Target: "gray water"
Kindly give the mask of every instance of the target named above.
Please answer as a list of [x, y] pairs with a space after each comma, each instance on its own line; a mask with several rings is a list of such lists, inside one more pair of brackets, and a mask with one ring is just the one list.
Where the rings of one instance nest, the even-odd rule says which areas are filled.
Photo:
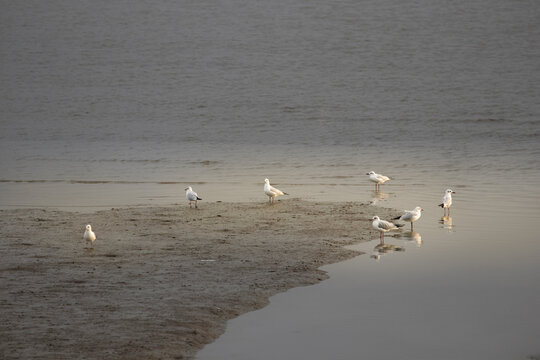
[[[401, 358], [520, 358], [540, 351], [538, 313], [540, 246], [535, 225], [540, 215], [540, 101], [540, 6], [537, 1], [301, 1], [225, 1], [95, 1], [82, 3], [67, 1], [1, 1], [0, 22], [0, 208], [47, 207], [81, 211], [136, 205], [184, 204], [184, 188], [189, 184], [207, 201], [265, 201], [261, 183], [266, 177], [297, 198], [319, 201], [372, 201], [383, 206], [408, 209], [420, 204], [427, 210], [418, 225], [422, 246], [404, 235], [405, 253], [386, 254], [377, 262], [365, 255], [346, 263], [329, 266], [330, 280], [317, 286], [287, 292], [287, 306], [267, 307], [273, 319], [306, 302], [300, 293], [314, 291], [309, 297], [325, 320], [313, 327], [311, 314], [296, 313], [293, 323], [304, 327], [288, 339], [304, 337], [306, 342], [340, 349], [346, 358], [361, 356], [366, 348], [381, 349]], [[457, 191], [452, 217], [453, 228], [445, 229], [436, 206], [447, 186]], [[364, 174], [371, 169], [393, 177], [381, 194], [374, 194]], [[422, 340], [401, 345], [389, 339], [380, 345], [389, 328], [403, 336], [418, 331]], [[323, 351], [297, 343], [282, 348], [314, 358]], [[325, 299], [356, 299], [367, 292], [374, 297], [346, 305], [324, 303]], [[223, 347], [243, 351], [249, 344], [232, 341]], [[279, 332], [264, 337], [270, 344], [279, 343]], [[251, 339], [257, 353], [267, 345]], [[262, 331], [272, 331], [263, 320], [256, 326]], [[475, 333], [465, 331], [471, 323], [480, 324]], [[326, 331], [323, 343], [312, 329]], [[406, 311], [378, 311], [390, 307]], [[443, 303], [446, 310], [428, 305]], [[282, 353], [279, 358], [300, 358]], [[339, 343], [355, 335], [350, 344]]]

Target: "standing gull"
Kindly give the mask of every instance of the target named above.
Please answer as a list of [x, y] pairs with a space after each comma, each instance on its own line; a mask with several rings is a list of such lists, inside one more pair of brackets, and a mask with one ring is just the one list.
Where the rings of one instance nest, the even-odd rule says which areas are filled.
[[421, 212], [424, 210], [420, 207], [418, 206], [411, 210], [406, 210], [402, 215], [392, 219], [395, 220], [400, 220], [408, 222], [412, 223], [411, 224], [411, 233], [413, 230], [413, 222], [417, 221], [421, 216]]
[[270, 185], [269, 180], [270, 179], [265, 179], [264, 182], [265, 183], [264, 188], [264, 192], [269, 198], [269, 203], [274, 203], [275, 197], [278, 196], [283, 195], [287, 195], [289, 194], [285, 193], [278, 189]]
[[190, 208], [192, 207], [192, 203], [194, 200], [195, 204], [195, 208], [197, 208], [198, 207], [197, 202], [198, 200], [202, 200], [202, 199], [198, 197], [197, 193], [193, 191], [191, 186], [190, 186], [185, 189], [186, 191], [186, 198], [189, 202]]
[[[445, 194], [442, 199], [442, 203], [438, 205], [438, 206], [442, 207], [444, 212], [444, 216], [446, 216], [446, 212], [448, 212], [448, 217], [450, 214], [450, 207], [452, 204], [452, 194], [455, 194], [454, 190], [448, 189], [445, 191]], [[448, 210], [448, 211], [446, 210], [447, 208]]]
[[379, 174], [375, 173], [374, 171], [371, 171], [365, 175], [369, 175], [369, 177], [370, 181], [374, 182], [376, 191], [380, 189], [380, 185], [390, 180], [390, 178], [386, 176]]
[[85, 241], [85, 249], [89, 248], [88, 247], [88, 242], [90, 242], [92, 250], [94, 248], [93, 245], [94, 241], [96, 240], [96, 236], [94, 232], [93, 232], [90, 224], [88, 224], [87, 226], [86, 224], [85, 231], [83, 237], [83, 238]]
[[396, 230], [405, 225], [401, 224], [396, 224], [383, 220], [382, 220], [377, 216], [375, 216], [371, 219], [372, 223], [372, 227], [376, 230], [380, 232], [380, 236], [381, 242], [384, 242], [384, 233], [389, 231], [392, 230]]

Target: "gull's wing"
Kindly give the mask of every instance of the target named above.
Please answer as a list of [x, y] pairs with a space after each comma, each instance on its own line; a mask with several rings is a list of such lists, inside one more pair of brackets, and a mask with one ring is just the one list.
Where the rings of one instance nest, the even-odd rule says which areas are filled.
[[406, 211], [400, 218], [400, 220], [406, 221], [410, 221], [414, 216], [414, 213], [410, 211]]
[[274, 194], [279, 195], [284, 195], [284, 193], [280, 190], [272, 186], [269, 186], [269, 190]]
[[186, 196], [189, 201], [193, 201], [197, 200], [198, 196], [196, 195], [198, 194], [192, 191], [188, 191], [186, 195]]
[[394, 224], [384, 220], [380, 220], [378, 224], [378, 228], [382, 229], [383, 230], [390, 230], [396, 227]]

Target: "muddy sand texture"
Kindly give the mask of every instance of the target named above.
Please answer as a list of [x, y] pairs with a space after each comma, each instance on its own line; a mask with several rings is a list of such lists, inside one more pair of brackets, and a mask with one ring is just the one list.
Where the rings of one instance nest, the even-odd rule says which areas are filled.
[[[114, 209], [87, 214], [49, 210], [6, 210], [0, 212], [0, 304], [2, 315], [0, 334], [2, 359], [190, 359], [206, 344], [216, 339], [225, 329], [226, 321], [241, 314], [267, 305], [270, 296], [293, 287], [317, 283], [327, 277], [318, 267], [358, 255], [342, 246], [378, 237], [371, 229], [369, 219], [376, 214], [387, 219], [390, 210], [357, 203], [315, 203], [291, 199], [271, 205], [264, 203], [200, 203], [199, 209], [191, 209], [185, 204], [163, 207], [138, 207], [126, 209]], [[82, 236], [86, 224], [91, 224], [97, 236], [94, 250], [85, 250]]]

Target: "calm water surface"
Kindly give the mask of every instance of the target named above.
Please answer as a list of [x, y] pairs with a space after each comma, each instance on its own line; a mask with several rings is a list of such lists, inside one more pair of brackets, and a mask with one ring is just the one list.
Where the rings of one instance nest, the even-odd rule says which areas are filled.
[[[539, 310], [540, 243], [535, 225], [540, 217], [540, 4], [536, 1], [475, 0], [471, 1], [274, 1], [94, 1], [85, 4], [60, 1], [1, 2], [0, 21], [0, 208], [48, 207], [82, 211], [133, 205], [184, 204], [184, 188], [190, 184], [207, 201], [265, 201], [261, 184], [265, 176], [295, 197], [318, 201], [363, 201], [406, 210], [420, 204], [426, 210], [414, 233], [391, 239], [406, 251], [385, 254], [377, 261], [370, 258], [377, 240], [358, 246], [369, 255], [326, 267], [331, 280], [274, 297], [270, 307], [232, 321], [225, 336], [201, 352], [200, 358], [243, 358], [339, 358], [471, 359], [519, 359], [540, 352]], [[441, 210], [435, 206], [448, 186], [457, 192], [450, 225], [440, 223]], [[372, 169], [394, 178], [376, 195], [364, 174]]]
[[352, 247], [367, 253], [345, 262], [323, 267], [330, 274], [330, 279], [313, 286], [295, 289], [272, 297], [270, 305], [264, 309], [246, 314], [229, 322], [225, 335], [199, 353], [198, 360], [231, 359], [390, 359], [525, 359], [539, 352], [540, 327], [537, 320], [540, 300], [539, 242], [537, 232], [520, 228], [527, 223], [534, 224], [538, 218], [538, 198], [530, 199], [528, 192], [516, 191], [501, 195], [493, 191], [499, 188], [472, 184], [455, 188], [456, 192], [450, 218], [442, 218], [442, 209], [433, 206], [439, 198], [432, 192], [433, 186], [387, 187], [381, 205], [399, 208], [411, 208], [419, 204], [425, 208], [422, 218], [416, 223], [414, 234], [407, 230], [385, 239], [385, 243], [400, 246], [403, 251], [381, 253], [375, 247], [379, 244], [378, 233], [372, 233], [372, 241]]

